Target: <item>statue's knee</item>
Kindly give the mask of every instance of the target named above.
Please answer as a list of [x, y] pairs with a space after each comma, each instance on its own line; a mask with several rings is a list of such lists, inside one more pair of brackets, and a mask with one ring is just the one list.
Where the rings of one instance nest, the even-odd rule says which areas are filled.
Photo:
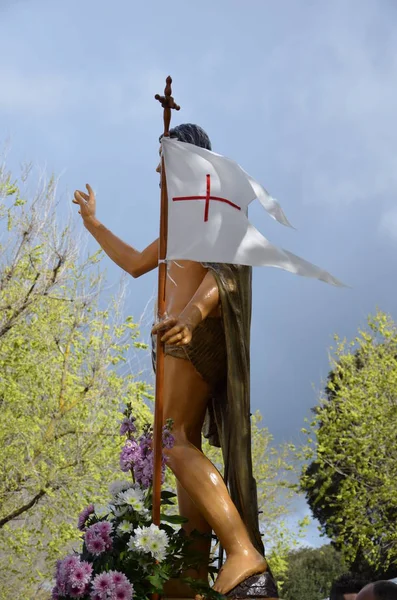
[[163, 452], [168, 459], [170, 463], [175, 460], [179, 461], [178, 460], [182, 459], [186, 452], [186, 449], [189, 443], [185, 434], [181, 431], [176, 430], [175, 432], [173, 429], [172, 434], [174, 439], [174, 443], [172, 448], [164, 448]]

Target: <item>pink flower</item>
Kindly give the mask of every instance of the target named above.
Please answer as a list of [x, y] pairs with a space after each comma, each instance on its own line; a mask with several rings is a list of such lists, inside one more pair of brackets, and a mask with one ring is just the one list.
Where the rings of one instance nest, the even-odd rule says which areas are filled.
[[116, 590], [114, 596], [115, 600], [131, 600], [133, 595], [132, 592], [132, 587], [130, 583], [128, 586], [124, 585], [121, 587], [120, 585]]
[[93, 581], [93, 594], [97, 594], [100, 600], [105, 600], [111, 597], [112, 599], [114, 598], [113, 593], [115, 589], [115, 586], [109, 573], [104, 572], [96, 576]]
[[109, 537], [111, 532], [112, 532], [112, 526], [108, 521], [103, 521], [97, 524], [97, 530], [102, 537]]
[[79, 565], [73, 572], [70, 578], [70, 582], [75, 586], [84, 586], [89, 583], [91, 577], [92, 571], [92, 567], [89, 563], [85, 562]]
[[97, 526], [97, 530], [102, 534], [104, 534], [109, 535], [112, 530], [112, 525], [110, 522], [106, 521], [101, 521], [96, 524]]
[[88, 541], [87, 539], [86, 544], [88, 552], [96, 556], [101, 554], [105, 551], [106, 547], [105, 542], [102, 538], [98, 537], [94, 537], [94, 538]]
[[116, 585], [119, 585], [128, 582], [128, 580], [124, 574], [117, 571], [111, 571], [110, 574], [112, 578], [113, 583]]
[[[133, 587], [126, 576], [122, 573], [117, 571], [111, 571], [109, 572], [103, 572], [95, 577], [92, 583], [92, 589], [90, 597], [90, 600], [132, 600], [133, 596]], [[86, 589], [84, 593], [88, 593]]]
[[72, 571], [79, 565], [80, 561], [79, 557], [72, 555], [68, 555], [62, 562], [62, 569], [66, 571]]
[[103, 521], [105, 522], [99, 522], [92, 525], [88, 528], [85, 534], [85, 542], [87, 549], [91, 554], [98, 555], [111, 548], [112, 546], [112, 539], [110, 536], [111, 530], [112, 532], [112, 527], [110, 523]]
[[85, 508], [80, 514], [78, 520], [78, 529], [82, 531], [84, 531], [86, 523], [90, 515], [94, 513], [94, 506], [95, 505], [91, 504]]
[[80, 561], [79, 557], [73, 555], [69, 555], [62, 561], [57, 561], [56, 576], [56, 584], [52, 592], [52, 596], [53, 600], [57, 600], [65, 596], [69, 596], [73, 598], [80, 598], [87, 594], [92, 572], [92, 567], [88, 562]]
[[110, 574], [105, 572], [98, 575], [94, 578], [93, 583], [93, 589], [96, 591], [100, 592], [104, 592], [111, 591], [111, 590], [113, 586], [112, 578]]
[[112, 600], [127, 600], [131, 600], [133, 596], [133, 587], [128, 579], [124, 574], [117, 571], [111, 571], [109, 574], [111, 575], [113, 583], [115, 586], [115, 590], [113, 594]]
[[92, 526], [86, 530], [84, 537], [84, 539], [86, 543], [90, 541], [96, 537], [95, 531]]
[[91, 577], [93, 568], [91, 564], [85, 561], [83, 561], [82, 563], [81, 561], [81, 566], [83, 569], [85, 573]]
[[83, 597], [86, 593], [87, 589], [88, 586], [83, 585], [85, 586], [81, 587], [79, 587], [73, 586], [69, 588], [69, 595], [73, 598], [79, 598]]

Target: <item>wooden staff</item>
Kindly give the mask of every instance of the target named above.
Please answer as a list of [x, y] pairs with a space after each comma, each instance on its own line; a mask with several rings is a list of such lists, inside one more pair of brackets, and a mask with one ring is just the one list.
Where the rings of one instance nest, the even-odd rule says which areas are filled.
[[[164, 345], [161, 341], [161, 332], [157, 333], [155, 396], [155, 409], [153, 438], [154, 444], [153, 502], [152, 519], [154, 524], [160, 525], [161, 484], [162, 450], [163, 406], [164, 380]], [[165, 312], [165, 298], [167, 267], [165, 261], [167, 249], [167, 233], [168, 199], [166, 183], [166, 176], [163, 155], [161, 161], [161, 195], [160, 218], [159, 251], [158, 278], [158, 287], [157, 316], [160, 321], [163, 317]], [[163, 108], [164, 131], [163, 136], [169, 138], [169, 129], [171, 118], [171, 109], [180, 110], [180, 107], [173, 100], [171, 87], [172, 79], [169, 75], [166, 80], [166, 86], [164, 90], [164, 96], [156, 95], [155, 99], [159, 101]]]

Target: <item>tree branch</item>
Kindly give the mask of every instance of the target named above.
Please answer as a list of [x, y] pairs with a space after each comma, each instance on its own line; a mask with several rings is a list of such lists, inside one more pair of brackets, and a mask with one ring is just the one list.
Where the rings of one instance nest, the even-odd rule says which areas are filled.
[[0, 520], [0, 529], [9, 522], [18, 517], [25, 512], [31, 509], [34, 505], [38, 503], [41, 498], [46, 494], [46, 490], [40, 490], [30, 501], [5, 517]]
[[13, 314], [10, 318], [8, 322], [0, 330], [0, 337], [6, 334], [12, 327], [15, 321], [28, 306], [30, 297], [33, 292], [38, 280], [40, 277], [40, 272], [37, 272], [33, 282], [30, 288], [27, 293], [23, 302], [19, 308], [15, 310]]

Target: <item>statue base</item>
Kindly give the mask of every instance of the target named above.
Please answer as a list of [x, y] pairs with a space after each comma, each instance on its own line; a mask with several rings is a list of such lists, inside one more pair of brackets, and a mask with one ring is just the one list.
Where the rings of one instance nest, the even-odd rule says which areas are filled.
[[[276, 584], [270, 572], [265, 572], [261, 574], [250, 576], [225, 595], [225, 598], [232, 600], [279, 600]], [[174, 579], [167, 582], [165, 586], [163, 600], [190, 600], [194, 598], [205, 600], [204, 596], [196, 593], [178, 579]]]

